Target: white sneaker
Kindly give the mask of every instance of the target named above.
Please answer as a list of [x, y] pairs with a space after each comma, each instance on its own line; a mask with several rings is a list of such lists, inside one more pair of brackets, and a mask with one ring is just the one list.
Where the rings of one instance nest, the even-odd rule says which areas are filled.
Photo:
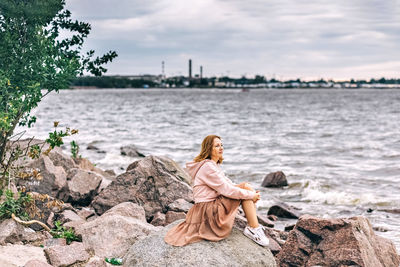
[[259, 227], [255, 228], [251, 228], [250, 226], [246, 226], [243, 232], [244, 235], [251, 239], [258, 244], [262, 246], [268, 246], [269, 244], [269, 240], [266, 236], [263, 229], [264, 227], [260, 225]]

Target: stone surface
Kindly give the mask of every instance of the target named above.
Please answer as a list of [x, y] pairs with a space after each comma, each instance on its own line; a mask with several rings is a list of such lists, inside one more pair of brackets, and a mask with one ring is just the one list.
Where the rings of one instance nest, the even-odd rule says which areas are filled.
[[9, 245], [5, 246], [0, 246], [0, 267], [15, 267], [24, 266], [28, 261], [33, 260], [38, 260], [43, 262], [47, 262], [45, 255], [43, 251], [43, 248], [25, 245]]
[[299, 212], [292, 207], [282, 202], [281, 203], [277, 203], [269, 208], [268, 213], [268, 215], [275, 215], [279, 217], [286, 218], [292, 218], [296, 219], [300, 217], [301, 215]]
[[44, 251], [46, 255], [50, 262], [50, 264], [56, 267], [61, 267], [68, 266], [73, 264], [87, 261], [91, 256], [86, 252], [83, 244], [78, 242], [73, 242], [68, 246], [53, 246], [45, 249]]
[[257, 215], [258, 221], [261, 225], [269, 227], [274, 227], [274, 225], [273, 221], [271, 221], [268, 217], [261, 215]]
[[188, 212], [191, 207], [192, 209], [193, 204], [189, 202], [184, 199], [176, 199], [176, 200], [169, 204], [168, 205], [168, 209], [172, 211], [179, 212], [183, 212], [187, 213]]
[[30, 260], [23, 266], [26, 267], [52, 267], [52, 265], [51, 265], [46, 262], [38, 260]]
[[112, 174], [108, 172], [104, 171], [97, 167], [87, 159], [85, 158], [77, 158], [73, 160], [77, 165], [79, 169], [95, 172], [96, 173], [107, 179], [112, 180], [116, 177]]
[[288, 184], [286, 177], [286, 176], [282, 171], [278, 171], [278, 172], [269, 173], [264, 179], [261, 185], [263, 187], [280, 187], [287, 186]]
[[[41, 194], [34, 192], [30, 192], [30, 194], [34, 200], [34, 205], [31, 205], [27, 210], [28, 213], [31, 219], [38, 220], [51, 226], [50, 221], [57, 218], [58, 214], [68, 209], [73, 210], [75, 209], [69, 203], [65, 203], [55, 198], [51, 197], [47, 195]], [[29, 227], [35, 230], [40, 230], [43, 228], [37, 224], [33, 224]]]
[[12, 219], [6, 219], [0, 223], [0, 245], [6, 245], [6, 243], [14, 244], [18, 244], [35, 243], [44, 241], [47, 237], [45, 233], [40, 232], [36, 232], [30, 228], [22, 225], [16, 222]]
[[149, 156], [137, 162], [136, 162], [132, 168], [127, 168], [130, 170], [120, 175], [93, 200], [92, 205], [98, 214], [103, 214], [105, 211], [118, 204], [127, 201], [136, 203], [144, 207], [147, 220], [150, 221], [158, 211], [165, 213], [168, 211], [168, 205], [177, 199], [181, 198], [189, 202], [192, 202], [192, 190], [187, 182], [188, 176], [174, 161], [165, 157]]
[[321, 219], [307, 215], [303, 215], [298, 221], [294, 229], [290, 232], [287, 240], [281, 251], [277, 256], [278, 265], [283, 267], [290, 266], [358, 266], [367, 267], [372, 266], [377, 267], [390, 266], [397, 267], [400, 263], [400, 259], [392, 242], [375, 234], [368, 220], [364, 217], [355, 217], [347, 219]]
[[76, 233], [81, 235], [86, 249], [93, 250], [96, 256], [103, 257], [123, 257], [132, 244], [139, 239], [157, 230], [156, 227], [146, 222], [143, 208], [134, 203], [128, 202], [130, 203], [122, 203], [109, 210], [101, 216], [91, 221], [76, 227]]
[[125, 156], [136, 157], [145, 157], [145, 155], [143, 153], [139, 152], [135, 145], [128, 145], [126, 146], [124, 146], [120, 147], [120, 151], [121, 155]]
[[186, 218], [186, 214], [183, 212], [168, 211], [165, 216], [165, 224], [167, 225], [177, 220], [185, 219]]
[[63, 167], [64, 171], [67, 173], [69, 170], [77, 167], [75, 163], [71, 157], [63, 153], [62, 151], [53, 149], [49, 154], [49, 157], [55, 166], [59, 166]]
[[112, 266], [111, 264], [107, 264], [104, 259], [105, 258], [101, 258], [96, 256], [92, 258], [91, 258], [85, 266], [86, 267], [103, 267]]
[[51, 160], [48, 156], [43, 155], [38, 159], [30, 163], [24, 170], [27, 172], [29, 172], [34, 169], [39, 171], [42, 177], [41, 181], [33, 178], [25, 179], [18, 179], [18, 185], [26, 187], [26, 191], [31, 192], [31, 191], [49, 195], [53, 197], [57, 198], [61, 189], [65, 187], [67, 183], [66, 174], [62, 166], [55, 166]]
[[168, 267], [182, 266], [277, 266], [274, 258], [269, 249], [258, 245], [246, 237], [238, 230], [234, 228], [230, 236], [222, 241], [216, 242], [202, 241], [182, 247], [176, 247], [166, 244], [163, 239], [167, 230], [182, 221], [177, 221], [162, 230], [134, 243], [124, 258], [125, 266], [170, 266]]
[[56, 220], [61, 222], [61, 224], [65, 224], [65, 223], [73, 221], [79, 221], [83, 223], [86, 221], [78, 215], [78, 214], [71, 210], [64, 210], [62, 213], [58, 214]]
[[67, 245], [66, 240], [67, 239], [61, 238], [52, 238], [45, 240], [43, 245], [44, 245], [45, 248], [47, 248], [55, 246], [65, 246]]
[[162, 226], [166, 225], [166, 215], [160, 212], [157, 212], [154, 216], [151, 222], [152, 225], [157, 226]]
[[67, 186], [60, 192], [59, 197], [63, 201], [82, 206], [87, 206], [93, 199], [102, 181], [103, 177], [102, 177], [94, 172], [75, 168], [68, 171], [67, 177]]
[[93, 209], [89, 207], [82, 207], [81, 209], [77, 211], [77, 213], [81, 218], [86, 219], [95, 215], [95, 213], [94, 209]]

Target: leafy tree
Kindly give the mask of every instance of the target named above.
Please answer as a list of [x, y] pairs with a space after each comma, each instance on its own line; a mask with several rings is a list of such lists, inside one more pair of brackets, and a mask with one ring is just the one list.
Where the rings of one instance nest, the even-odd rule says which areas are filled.
[[[83, 43], [92, 28], [89, 23], [71, 20], [71, 12], [65, 9], [65, 0], [0, 0], [0, 7], [0, 189], [4, 188], [6, 177], [13, 161], [17, 159], [21, 152], [12, 151], [8, 141], [21, 135], [13, 135], [17, 125], [31, 127], [37, 119], [29, 114], [38, 104], [44, 96], [51, 92], [68, 87], [70, 81], [78, 75], [87, 72], [98, 76], [105, 72], [104, 64], [113, 60], [117, 55], [115, 51], [111, 51], [100, 57], [94, 58], [94, 51], [82, 52]], [[70, 36], [63, 39], [61, 34]]]

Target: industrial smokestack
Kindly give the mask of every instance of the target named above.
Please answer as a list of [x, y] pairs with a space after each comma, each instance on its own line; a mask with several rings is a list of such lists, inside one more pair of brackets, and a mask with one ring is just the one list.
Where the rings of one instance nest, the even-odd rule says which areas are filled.
[[192, 79], [192, 61], [193, 60], [189, 59], [189, 79]]
[[203, 66], [200, 66], [200, 79], [204, 78], [203, 77]]

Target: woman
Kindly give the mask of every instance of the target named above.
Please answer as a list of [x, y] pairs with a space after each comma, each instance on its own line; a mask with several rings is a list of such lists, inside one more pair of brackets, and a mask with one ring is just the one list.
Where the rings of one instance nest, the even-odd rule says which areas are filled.
[[169, 230], [164, 239], [169, 244], [176, 246], [182, 246], [202, 240], [219, 241], [230, 235], [239, 206], [241, 203], [246, 216], [248, 224], [242, 233], [257, 243], [263, 246], [268, 246], [269, 240], [265, 235], [262, 226], [258, 224], [255, 204], [260, 198], [260, 192], [254, 191], [248, 183], [242, 183], [238, 185], [233, 184], [231, 180], [226, 177], [220, 167], [223, 160], [223, 147], [220, 136], [210, 135], [203, 140], [200, 153], [193, 161], [186, 164], [187, 169], [192, 178], [193, 188], [194, 206], [188, 211], [185, 221]]

